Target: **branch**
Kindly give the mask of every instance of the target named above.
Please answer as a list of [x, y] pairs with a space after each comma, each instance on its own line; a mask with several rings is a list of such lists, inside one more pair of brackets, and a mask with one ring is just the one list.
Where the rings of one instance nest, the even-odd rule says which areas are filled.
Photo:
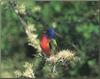
[[9, 4], [11, 8], [15, 13], [19, 19], [23, 26], [27, 35], [29, 35], [31, 33], [27, 26], [28, 26], [26, 22], [24, 20], [24, 16], [23, 18], [22, 14], [19, 13], [15, 6], [17, 5], [16, 2], [10, 2], [9, 0]]
[[19, 14], [17, 9], [15, 8], [16, 4], [15, 2], [11, 2], [9, 1], [10, 6], [14, 12], [15, 12], [22, 24], [23, 24], [24, 28], [28, 26], [27, 25], [23, 18], [23, 16], [22, 18], [20, 14]]

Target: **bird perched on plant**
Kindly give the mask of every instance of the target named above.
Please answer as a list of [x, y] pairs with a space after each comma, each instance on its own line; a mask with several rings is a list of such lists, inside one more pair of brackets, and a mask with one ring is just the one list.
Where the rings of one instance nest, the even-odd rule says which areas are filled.
[[[55, 40], [55, 33], [54, 29], [50, 28], [48, 28], [47, 31], [42, 33], [42, 36], [40, 40], [40, 46], [42, 50], [42, 52], [41, 53], [47, 57], [50, 57], [54, 52], [57, 46], [57, 44]], [[39, 67], [39, 70], [41, 70], [45, 64], [46, 60], [45, 61], [45, 57], [42, 56], [41, 62], [39, 66], [40, 66], [42, 67]], [[42, 64], [43, 65], [41, 65], [41, 64]]]
[[43, 52], [43, 54], [47, 55], [45, 56], [51, 56], [49, 55], [53, 54], [56, 49], [57, 45], [55, 38], [55, 33], [54, 29], [50, 28], [48, 28], [47, 31], [42, 34], [42, 37], [40, 41], [40, 45]]

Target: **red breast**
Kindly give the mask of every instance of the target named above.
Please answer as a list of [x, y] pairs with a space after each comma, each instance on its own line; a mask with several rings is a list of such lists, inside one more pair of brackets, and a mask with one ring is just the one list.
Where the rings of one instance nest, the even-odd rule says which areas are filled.
[[40, 45], [43, 52], [45, 54], [48, 56], [52, 55], [51, 54], [50, 51], [49, 42], [50, 42], [46, 35], [47, 34], [43, 34], [41, 40], [40, 41]]

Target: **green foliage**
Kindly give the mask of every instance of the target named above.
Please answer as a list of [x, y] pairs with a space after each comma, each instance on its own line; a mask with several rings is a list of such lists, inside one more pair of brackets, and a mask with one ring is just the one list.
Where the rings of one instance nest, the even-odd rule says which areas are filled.
[[[27, 11], [33, 15], [30, 17], [26, 15], [24, 18], [25, 22], [30, 25], [34, 25], [35, 33], [35, 34], [37, 37], [37, 39], [40, 39], [42, 33], [46, 28], [51, 27], [55, 29], [55, 31], [61, 35], [61, 37], [56, 35], [57, 45], [60, 51], [61, 50], [69, 48], [67, 49], [77, 50], [78, 53], [81, 61], [80, 60], [78, 64], [76, 63], [72, 63], [69, 69], [70, 70], [64, 69], [67, 67], [58, 67], [58, 72], [54, 73], [51, 73], [49, 70], [53, 68], [49, 65], [44, 65], [43, 70], [40, 72], [43, 72], [43, 77], [47, 77], [58, 78], [71, 76], [69, 77], [78, 76], [87, 76], [89, 75], [86, 73], [90, 73], [89, 76], [94, 75], [92, 76], [98, 75], [98, 66], [97, 68], [98, 54], [99, 52], [98, 47], [99, 29], [99, 11], [98, 6], [99, 6], [97, 1], [81, 1], [72, 2], [70, 1], [60, 1], [62, 2], [56, 1], [48, 1], [42, 2], [44, 1], [23, 0], [16, 0], [16, 2], [18, 5], [17, 7], [22, 14], [26, 12], [24, 11]], [[22, 67], [22, 62], [21, 64], [20, 61], [21, 59], [21, 62], [27, 61], [28, 59], [25, 55], [26, 49], [24, 44], [27, 43], [27, 37], [25, 34], [24, 28], [21, 26], [23, 26], [20, 22], [19, 18], [11, 8], [8, 3], [8, 1], [2, 0], [1, 3], [1, 8], [2, 6], [1, 13], [1, 17], [2, 21], [1, 22], [2, 28], [0, 32], [1, 32], [1, 36], [2, 40], [1, 43], [2, 57], [2, 61], [6, 56], [6, 59], [4, 59], [8, 62], [6, 64], [4, 60], [3, 62], [3, 66], [5, 63], [5, 65], [9, 67], [9, 61], [12, 68], [12, 71], [16, 70], [16, 64], [20, 70]], [[41, 61], [41, 58], [35, 57], [34, 58], [29, 60], [33, 65], [33, 71], [35, 71], [38, 66], [40, 61]], [[15, 60], [15, 64], [13, 64], [10, 62], [12, 61], [6, 60], [10, 58], [10, 59], [14, 58]], [[40, 20], [38, 21], [34, 20], [32, 17], [33, 16]], [[88, 72], [82, 71], [80, 70], [89, 70]], [[36, 51], [32, 52], [33, 53], [39, 53]], [[42, 21], [38, 18], [40, 18], [44, 21], [42, 22], [40, 22]], [[45, 23], [42, 23], [44, 22], [48, 25], [42, 25]], [[75, 45], [73, 48], [72, 44], [76, 44]], [[78, 72], [82, 72], [83, 73], [82, 75]], [[54, 42], [56, 46], [56, 42], [54, 40]], [[27, 52], [30, 53], [32, 53], [31, 52]], [[86, 67], [86, 69], [83, 68]], [[39, 71], [40, 70], [36, 71], [39, 72]], [[34, 40], [37, 41], [39, 40]], [[15, 66], [15, 70], [14, 68]]]
[[87, 23], [89, 24], [86, 23], [84, 24], [82, 24], [76, 27], [77, 32], [82, 33], [82, 36], [83, 34], [84, 38], [89, 39], [87, 38], [91, 38], [93, 33], [99, 34], [99, 29], [98, 31], [99, 27], [98, 26], [91, 23]]

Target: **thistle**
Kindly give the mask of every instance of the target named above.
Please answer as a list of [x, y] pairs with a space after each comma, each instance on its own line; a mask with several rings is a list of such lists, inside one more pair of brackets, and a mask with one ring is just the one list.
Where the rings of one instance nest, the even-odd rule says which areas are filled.
[[25, 70], [22, 72], [19, 70], [15, 71], [15, 75], [19, 78], [24, 78], [22, 77], [27, 78], [35, 78], [34, 72], [33, 71], [33, 67], [32, 69], [33, 65], [31, 63], [25, 62], [25, 64], [23, 66]]
[[67, 50], [63, 50], [54, 55], [53, 55], [48, 58], [47, 57], [47, 61], [54, 64], [58, 62], [63, 62], [67, 61], [71, 62], [69, 61], [74, 61], [77, 56], [76, 57], [76, 52], [72, 51], [68, 49]]

